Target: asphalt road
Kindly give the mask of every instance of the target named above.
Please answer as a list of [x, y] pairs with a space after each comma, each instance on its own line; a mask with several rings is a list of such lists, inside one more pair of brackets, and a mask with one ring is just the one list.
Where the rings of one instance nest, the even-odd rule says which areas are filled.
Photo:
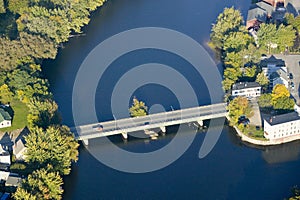
[[226, 104], [222, 103], [220, 104], [216, 104], [212, 105], [186, 109], [178, 110], [162, 113], [153, 114], [141, 117], [129, 118], [97, 123], [77, 127], [77, 135], [80, 137], [85, 135], [89, 135], [103, 133], [103, 137], [107, 135], [104, 133], [107, 133], [118, 130], [122, 130], [136, 127], [137, 130], [145, 129], [150, 128], [156, 128], [163, 123], [187, 119], [200, 117], [202, 116], [214, 114], [219, 113], [224, 113], [226, 110]]

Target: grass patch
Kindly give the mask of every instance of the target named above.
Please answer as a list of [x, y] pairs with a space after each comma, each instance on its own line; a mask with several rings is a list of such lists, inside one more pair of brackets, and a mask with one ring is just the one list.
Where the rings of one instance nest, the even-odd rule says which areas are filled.
[[27, 122], [28, 108], [25, 104], [18, 100], [13, 100], [10, 104], [12, 109], [14, 113], [13, 118], [12, 125], [11, 127], [3, 128], [0, 129], [0, 132], [4, 132], [11, 131], [18, 129], [22, 129], [26, 127], [27, 126]]
[[248, 125], [250, 126], [243, 127], [241, 130], [239, 126], [239, 128], [245, 135], [251, 138], [258, 140], [267, 141], [267, 140], [264, 136], [264, 131], [261, 127], [257, 127], [252, 125]]

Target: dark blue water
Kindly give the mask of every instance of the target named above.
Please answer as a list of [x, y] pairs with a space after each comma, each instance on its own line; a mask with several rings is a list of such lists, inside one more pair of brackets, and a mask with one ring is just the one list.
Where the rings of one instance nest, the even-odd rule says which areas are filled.
[[[95, 159], [84, 147], [80, 148], [79, 160], [73, 167], [71, 174], [65, 178], [64, 192], [64, 199], [84, 199], [88, 200], [101, 199], [282, 199], [290, 194], [290, 190], [293, 185], [300, 184], [299, 173], [300, 162], [299, 157], [300, 141], [278, 146], [258, 149], [241, 143], [231, 128], [224, 126], [221, 136], [217, 144], [209, 155], [203, 159], [198, 158], [199, 149], [206, 133], [199, 133], [193, 143], [180, 159], [164, 169], [146, 174], [132, 174], [120, 172], [107, 167]], [[109, 0], [103, 7], [92, 14], [90, 24], [83, 29], [87, 36], [74, 38], [60, 51], [56, 60], [45, 63], [44, 69], [51, 85], [51, 89], [60, 108], [64, 121], [68, 125], [73, 126], [72, 111], [72, 88], [77, 71], [87, 54], [99, 43], [113, 35], [129, 29], [149, 26], [169, 28], [179, 31], [191, 37], [204, 46], [209, 39], [211, 25], [224, 7], [234, 6], [240, 9], [245, 16], [251, 0], [230, 0], [226, 1], [212, 0], [208, 1], [192, 0], [181, 1], [177, 0], [163, 0], [159, 1], [141, 0]], [[163, 63], [179, 70], [190, 82], [197, 94], [199, 104], [206, 104], [210, 102], [207, 89], [201, 76], [194, 76], [193, 70], [186, 61], [170, 53], [152, 50], [133, 52], [116, 60], [107, 71], [107, 80], [103, 79], [99, 84], [95, 101], [99, 102], [96, 107], [100, 120], [108, 120], [113, 118], [111, 112], [109, 102], [113, 85], [125, 72], [137, 65], [152, 62]], [[179, 102], [168, 88], [153, 84], [141, 87], [131, 95], [145, 100], [148, 106], [160, 104], [167, 110], [179, 108]], [[120, 147], [136, 152], [150, 151], [169, 143], [174, 135], [170, 133], [156, 141], [130, 140], [126, 143], [117, 138], [113, 138]], [[187, 126], [186, 130], [193, 128]]]

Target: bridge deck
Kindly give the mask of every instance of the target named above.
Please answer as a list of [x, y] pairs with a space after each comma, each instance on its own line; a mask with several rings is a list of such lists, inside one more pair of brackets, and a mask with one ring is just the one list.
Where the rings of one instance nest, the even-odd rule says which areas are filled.
[[[139, 131], [147, 129], [156, 128], [196, 121], [211, 119], [216, 118], [225, 117], [227, 113], [225, 103], [216, 104], [210, 105], [191, 108], [160, 113], [147, 115], [142, 117], [128, 118], [115, 120], [97, 123], [75, 127], [71, 129], [75, 134], [76, 139], [81, 140], [86, 140], [94, 138], [109, 136], [124, 133]], [[101, 124], [102, 130], [98, 129]]]

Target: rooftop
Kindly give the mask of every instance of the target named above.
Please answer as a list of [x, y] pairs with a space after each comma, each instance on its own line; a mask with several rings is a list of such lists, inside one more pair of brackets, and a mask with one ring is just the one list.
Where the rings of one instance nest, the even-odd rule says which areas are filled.
[[8, 178], [5, 183], [6, 186], [18, 186], [20, 185], [22, 180], [19, 176], [15, 175], [14, 175], [11, 173], [8, 177]]
[[275, 79], [280, 77], [285, 80], [288, 80], [288, 76], [286, 71], [282, 68], [280, 68], [280, 69], [275, 72], [274, 72], [270, 75], [270, 79], [272, 80], [276, 80]]
[[255, 4], [254, 5], [254, 6], [259, 7], [260, 7], [260, 8], [265, 10], [269, 16], [271, 16], [273, 11], [274, 11], [274, 7], [268, 3], [264, 1], [261, 1]]
[[11, 120], [12, 118], [10, 115], [5, 109], [1, 108], [0, 109], [0, 122], [4, 121], [5, 120]]
[[256, 8], [249, 9], [247, 17], [247, 21], [251, 21], [251, 20], [255, 19], [261, 22], [266, 22], [267, 18], [267, 11], [266, 11], [263, 9], [259, 7], [254, 7]]
[[266, 118], [265, 121], [269, 123], [271, 125], [275, 125], [293, 121], [300, 120], [300, 117], [298, 113], [296, 112], [292, 112], [290, 113], [279, 115], [274, 116]]
[[269, 64], [273, 64], [277, 66], [285, 66], [285, 61], [281, 59], [276, 58], [273, 54], [272, 56], [271, 56], [268, 58], [262, 60], [261, 62], [261, 66], [264, 67], [265, 65], [265, 67]]
[[239, 90], [249, 88], [253, 88], [260, 87], [260, 85], [258, 83], [254, 82], [239, 82], [241, 83], [237, 83], [232, 86], [232, 90]]

